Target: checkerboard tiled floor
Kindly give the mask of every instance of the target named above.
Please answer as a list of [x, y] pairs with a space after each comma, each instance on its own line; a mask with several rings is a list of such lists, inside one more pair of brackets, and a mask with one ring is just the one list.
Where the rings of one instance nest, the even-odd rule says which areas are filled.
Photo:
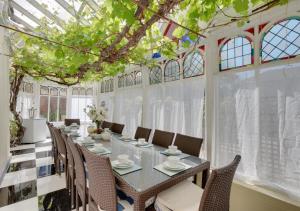
[[11, 149], [12, 157], [9, 168], [0, 186], [0, 211], [34, 211], [51, 210], [70, 211], [70, 198], [66, 187], [64, 174], [58, 176], [54, 171], [53, 159], [51, 149], [51, 139], [46, 140], [46, 141], [34, 144], [28, 144], [16, 147]]

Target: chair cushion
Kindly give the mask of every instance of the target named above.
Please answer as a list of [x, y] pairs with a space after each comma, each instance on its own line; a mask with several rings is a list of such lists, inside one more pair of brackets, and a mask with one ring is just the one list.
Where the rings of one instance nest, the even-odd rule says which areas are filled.
[[203, 190], [198, 186], [192, 183], [191, 181], [186, 180], [182, 182], [158, 194], [155, 203], [155, 209], [158, 211], [197, 211], [199, 210], [200, 203], [203, 192]]

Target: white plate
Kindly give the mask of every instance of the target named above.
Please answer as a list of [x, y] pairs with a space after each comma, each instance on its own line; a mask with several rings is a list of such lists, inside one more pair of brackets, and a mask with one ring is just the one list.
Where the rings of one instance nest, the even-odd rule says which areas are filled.
[[171, 155], [179, 155], [183, 153], [179, 150], [175, 150], [177, 151], [172, 152], [168, 149], [164, 151], [166, 154]]
[[148, 144], [150, 143], [146, 142], [142, 144], [137, 142], [136, 145], [137, 146], [143, 146], [150, 145]]
[[170, 166], [168, 162], [164, 162], [163, 165], [164, 168], [171, 171], [180, 171], [185, 170], [186, 166], [182, 163], [180, 162], [176, 165], [178, 166]]
[[128, 163], [121, 163], [117, 160], [115, 161], [114, 161], [112, 165], [114, 168], [121, 169], [125, 169], [133, 167], [134, 162], [130, 160], [129, 161]]
[[98, 153], [102, 153], [106, 151], [106, 149], [105, 148], [97, 149], [94, 147], [89, 149], [91, 152]]

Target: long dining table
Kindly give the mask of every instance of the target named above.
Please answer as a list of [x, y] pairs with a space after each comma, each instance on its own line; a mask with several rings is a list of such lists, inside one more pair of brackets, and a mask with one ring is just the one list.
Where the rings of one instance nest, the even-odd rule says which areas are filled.
[[[180, 160], [192, 167], [173, 176], [169, 176], [155, 169], [155, 166], [164, 162], [167, 158], [167, 156], [161, 153], [166, 148], [154, 145], [148, 148], [143, 148], [133, 145], [132, 142], [125, 142], [121, 139], [121, 135], [112, 133], [110, 141], [99, 140], [95, 140], [96, 143], [101, 143], [107, 149], [111, 151], [111, 153], [103, 156], [108, 156], [111, 161], [116, 160], [119, 154], [126, 154], [135, 164], [139, 165], [142, 169], [120, 176], [115, 170], [114, 173], [117, 185], [122, 191], [134, 200], [134, 211], [141, 211], [145, 210], [145, 202], [152, 197], [165, 190], [179, 183], [180, 182], [198, 174], [198, 173], [202, 172], [202, 188], [204, 188], [206, 184], [209, 175], [210, 163], [209, 161], [193, 156], [189, 156]], [[86, 128], [87, 127], [81, 126], [79, 130], [80, 137], [76, 139], [83, 139], [88, 136]]]

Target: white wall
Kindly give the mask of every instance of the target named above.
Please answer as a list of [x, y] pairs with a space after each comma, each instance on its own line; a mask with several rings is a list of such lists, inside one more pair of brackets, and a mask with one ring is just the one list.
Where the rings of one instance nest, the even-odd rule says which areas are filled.
[[[9, 149], [9, 137], [10, 139], [9, 130], [9, 120], [10, 116], [9, 107], [9, 62], [8, 56], [0, 55], [0, 121], [0, 173], [0, 177], [2, 174], [5, 169], [5, 168], [10, 156]], [[8, 51], [4, 35], [6, 31], [2, 28], [0, 28], [0, 52], [8, 55]]]

